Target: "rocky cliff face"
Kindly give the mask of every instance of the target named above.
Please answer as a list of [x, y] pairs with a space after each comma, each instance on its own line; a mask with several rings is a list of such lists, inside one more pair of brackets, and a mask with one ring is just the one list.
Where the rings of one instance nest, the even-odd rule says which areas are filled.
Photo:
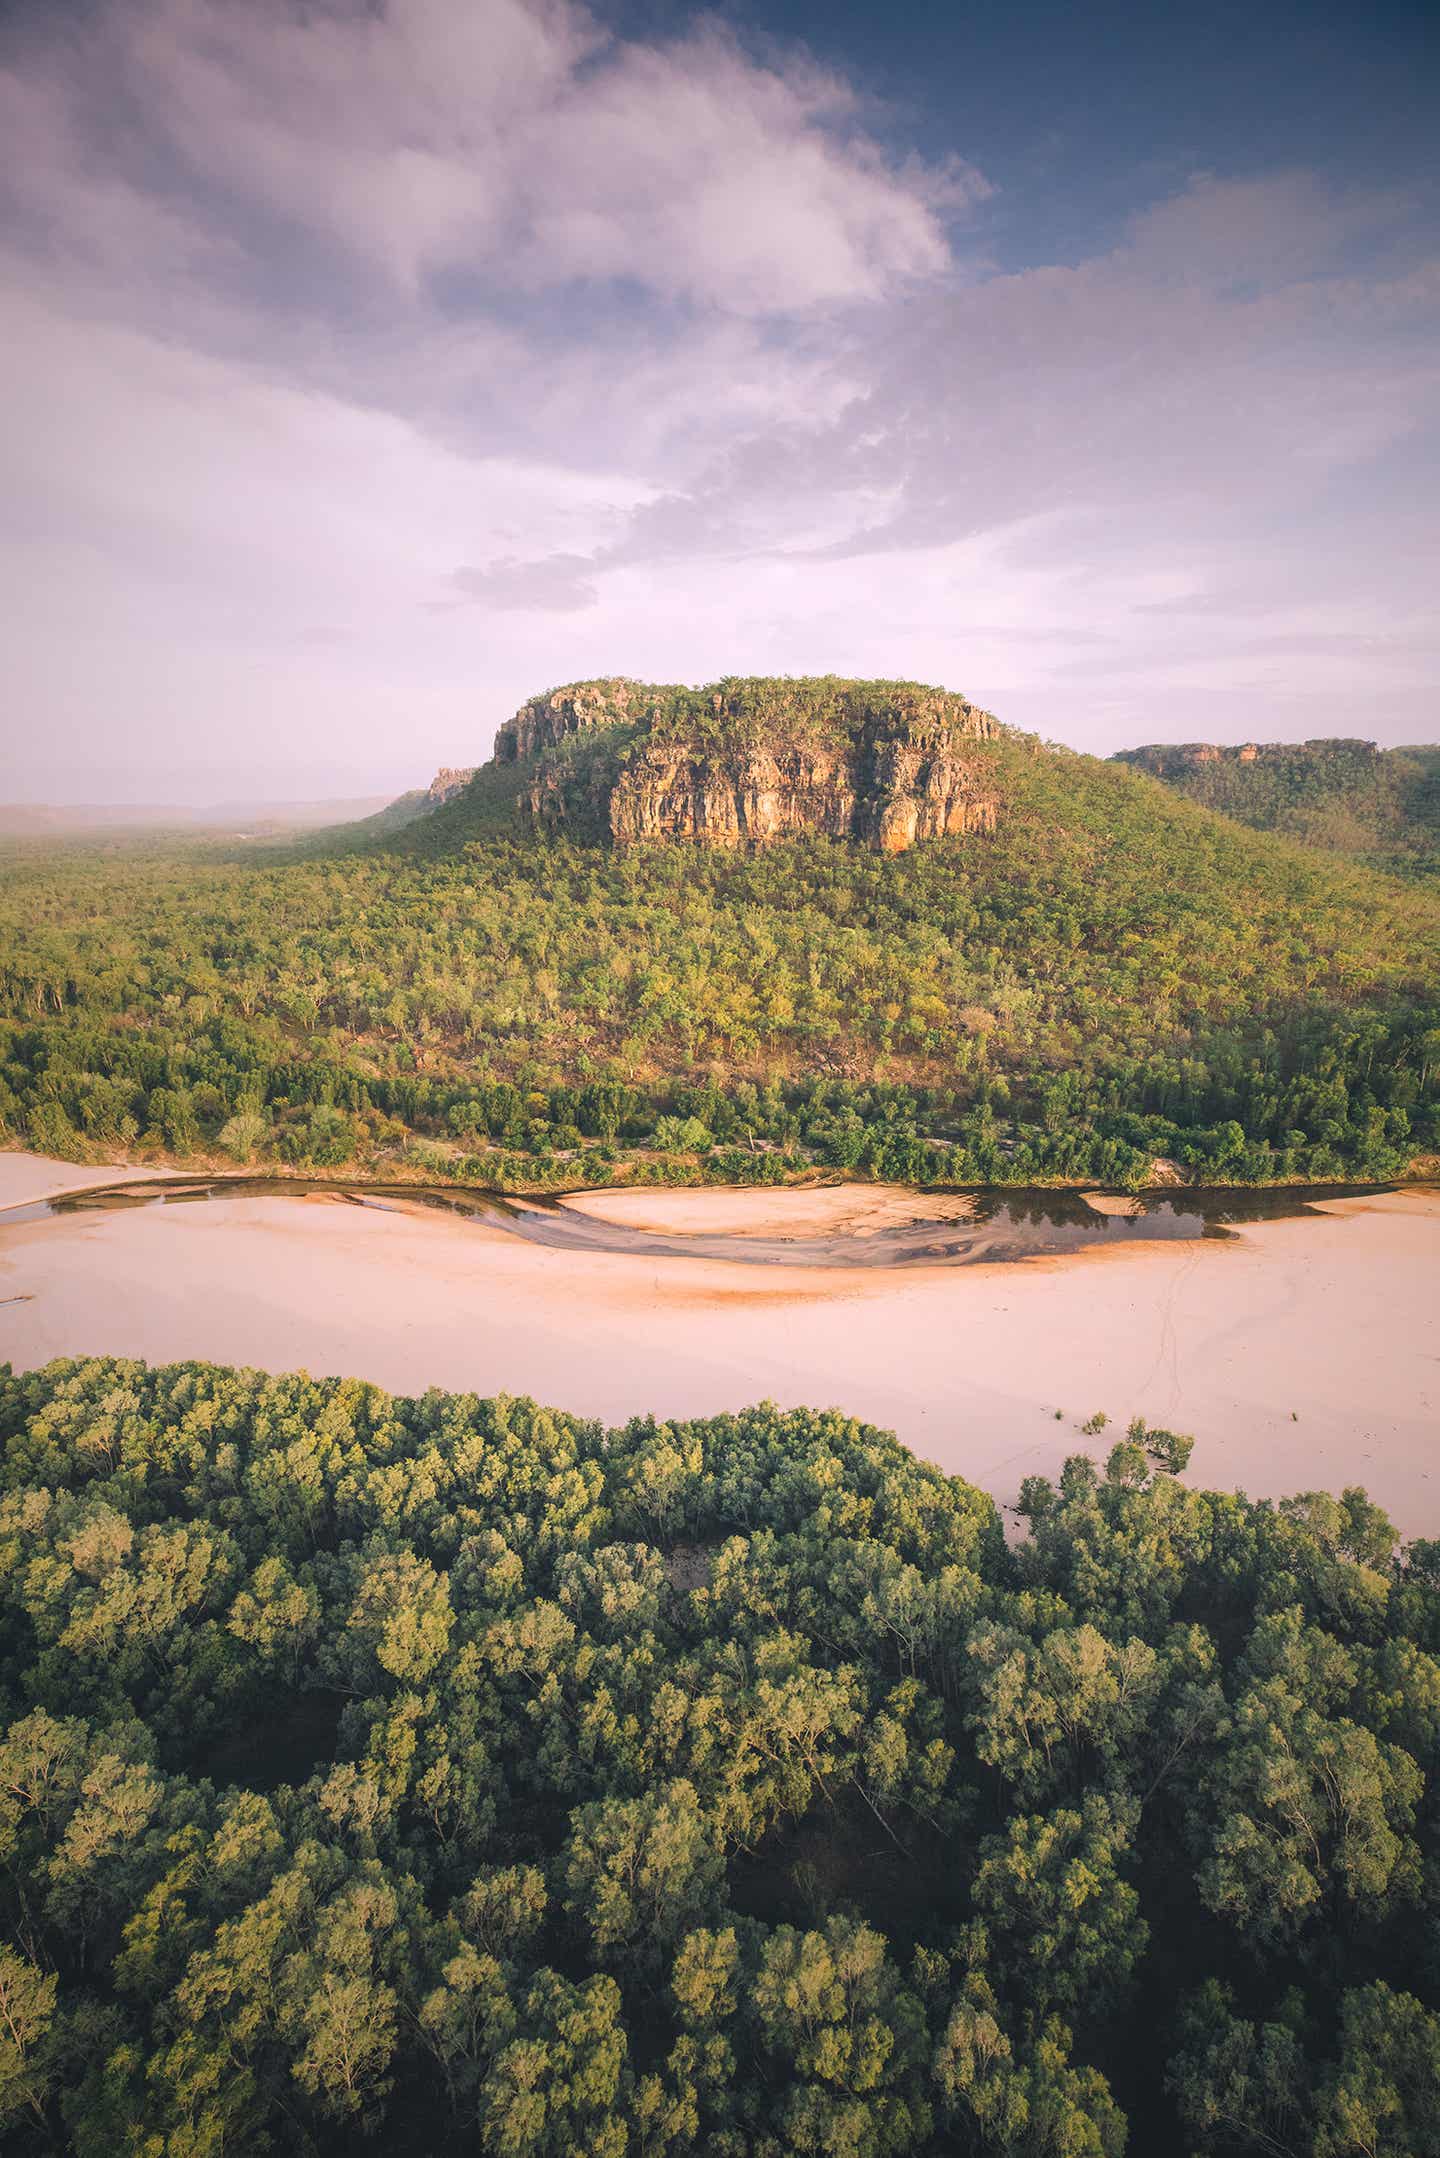
[[699, 839], [723, 845], [765, 841], [801, 832], [863, 839], [893, 854], [922, 839], [995, 828], [996, 801], [983, 767], [949, 754], [930, 755], [890, 745], [871, 756], [817, 751], [754, 751], [708, 754], [649, 748], [636, 757], [615, 782], [608, 802], [611, 833], [618, 842], [671, 838]]
[[501, 764], [528, 761], [548, 750], [558, 749], [569, 737], [597, 728], [608, 728], [649, 718], [658, 708], [658, 700], [674, 693], [621, 677], [578, 683], [528, 700], [497, 732], [494, 748], [494, 761]]
[[473, 778], [479, 767], [461, 768], [442, 767], [438, 770], [424, 794], [423, 800], [426, 811], [433, 810], [463, 791]]
[[946, 692], [906, 684], [773, 681], [728, 682], [698, 693], [619, 680], [575, 685], [529, 702], [497, 736], [497, 763], [536, 761], [525, 804], [542, 829], [603, 830], [616, 844], [683, 839], [724, 846], [760, 843], [803, 832], [858, 839], [895, 854], [924, 839], [994, 829], [999, 807], [985, 748], [1002, 731], [991, 715]]

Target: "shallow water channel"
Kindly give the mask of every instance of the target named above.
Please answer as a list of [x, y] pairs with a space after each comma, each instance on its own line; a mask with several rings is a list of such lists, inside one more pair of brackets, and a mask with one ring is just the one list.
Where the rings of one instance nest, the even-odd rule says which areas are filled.
[[[0, 1229], [46, 1218], [266, 1198], [295, 1200], [322, 1198], [382, 1212], [429, 1207], [549, 1248], [651, 1258], [709, 1259], [755, 1266], [893, 1268], [914, 1265], [1000, 1263], [1088, 1249], [1224, 1237], [1249, 1224], [1304, 1216], [1325, 1199], [1368, 1196], [1391, 1187], [1310, 1186], [1252, 1190], [1185, 1188], [1130, 1197], [1049, 1188], [970, 1191], [911, 1190], [912, 1216], [855, 1232], [752, 1233], [645, 1229], [582, 1211], [558, 1198], [517, 1197], [476, 1187], [388, 1184], [235, 1175], [194, 1181], [116, 1183], [0, 1208]], [[782, 1210], [786, 1193], [778, 1188], [765, 1196]]]

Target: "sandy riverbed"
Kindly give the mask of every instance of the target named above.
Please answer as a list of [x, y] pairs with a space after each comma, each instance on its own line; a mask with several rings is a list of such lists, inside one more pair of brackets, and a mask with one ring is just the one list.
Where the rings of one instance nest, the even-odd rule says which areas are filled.
[[29, 1154], [8, 1151], [0, 1153], [0, 1224], [4, 1209], [41, 1199], [51, 1199], [76, 1191], [92, 1189], [120, 1182], [157, 1182], [167, 1180], [169, 1172], [118, 1165], [95, 1167], [82, 1167]]
[[570, 1196], [560, 1202], [569, 1209], [636, 1230], [671, 1235], [736, 1235], [761, 1237], [862, 1236], [912, 1221], [918, 1214], [931, 1221], [964, 1222], [974, 1214], [974, 1200], [969, 1195], [950, 1193], [917, 1194], [894, 1186], [841, 1184], [801, 1189], [728, 1188], [607, 1190]]
[[[1363, 1482], [1409, 1534], [1440, 1535], [1440, 1194], [1416, 1191], [1327, 1202], [1319, 1215], [1257, 1224], [1228, 1240], [1152, 1244], [1014, 1264], [831, 1272], [545, 1249], [486, 1226], [420, 1210], [383, 1211], [277, 1195], [0, 1225], [0, 1357], [27, 1367], [57, 1355], [102, 1353], [353, 1373], [406, 1393], [429, 1386], [523, 1393], [612, 1422], [642, 1410], [679, 1417], [764, 1399], [837, 1407], [895, 1430], [919, 1453], [1011, 1500], [1025, 1474], [1053, 1472], [1083, 1441], [1077, 1425], [1100, 1408], [1118, 1425], [1134, 1415], [1197, 1434], [1196, 1479], [1261, 1495]], [[637, 1226], [721, 1228], [714, 1202], [756, 1201], [746, 1223], [756, 1234], [876, 1225], [865, 1209], [886, 1196], [843, 1187], [809, 1193], [605, 1194], [582, 1203]], [[113, 1177], [0, 1156], [0, 1205]]]

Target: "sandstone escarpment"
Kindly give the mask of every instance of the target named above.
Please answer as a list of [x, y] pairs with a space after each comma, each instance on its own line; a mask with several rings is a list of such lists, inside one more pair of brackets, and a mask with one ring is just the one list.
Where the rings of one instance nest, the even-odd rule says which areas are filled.
[[606, 728], [643, 719], [654, 711], [658, 699], [671, 693], [624, 678], [610, 678], [574, 684], [530, 699], [497, 732], [494, 748], [494, 762], [502, 764], [527, 761], [562, 745], [567, 738], [595, 728]]
[[1115, 753], [1115, 758], [1162, 780], [1175, 779], [1204, 766], [1266, 764], [1299, 766], [1340, 755], [1363, 762], [1378, 761], [1381, 753], [1374, 742], [1356, 738], [1317, 738], [1302, 742], [1230, 745], [1207, 743], [1151, 744]]
[[497, 737], [497, 763], [535, 762], [524, 805], [541, 828], [603, 834], [619, 845], [654, 840], [690, 840], [723, 846], [761, 843], [801, 833], [853, 838], [894, 854], [921, 840], [994, 829], [998, 804], [991, 763], [983, 748], [1002, 732], [994, 718], [951, 693], [908, 684], [843, 683], [826, 678], [818, 681], [730, 681], [698, 693], [619, 680], [574, 685], [529, 702]]
[[463, 791], [473, 779], [479, 767], [459, 768], [442, 767], [436, 773], [424, 795], [424, 803], [427, 810], [437, 808]]
[[996, 802], [983, 770], [950, 756], [925, 756], [892, 748], [887, 753], [843, 754], [803, 751], [691, 755], [681, 751], [650, 747], [635, 758], [618, 777], [609, 796], [609, 829], [618, 842], [671, 838], [698, 839], [721, 845], [761, 842], [803, 832], [869, 841], [889, 853], [899, 852], [920, 839], [995, 828]]

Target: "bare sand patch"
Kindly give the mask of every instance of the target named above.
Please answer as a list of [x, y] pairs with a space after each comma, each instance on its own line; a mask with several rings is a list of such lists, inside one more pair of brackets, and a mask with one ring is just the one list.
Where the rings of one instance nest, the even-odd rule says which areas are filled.
[[175, 1181], [171, 1172], [118, 1164], [107, 1166], [81, 1166], [44, 1158], [27, 1152], [0, 1150], [0, 1210], [121, 1182]]
[[614, 1190], [572, 1195], [559, 1202], [564, 1208], [639, 1231], [670, 1235], [727, 1235], [769, 1237], [863, 1236], [918, 1221], [963, 1222], [973, 1217], [976, 1202], [969, 1194], [915, 1192], [905, 1187], [846, 1183], [802, 1189], [731, 1188]]
[[[402, 1393], [438, 1387], [523, 1394], [613, 1423], [643, 1411], [671, 1417], [715, 1413], [768, 1397], [784, 1405], [834, 1406], [895, 1431], [918, 1453], [1012, 1501], [1024, 1475], [1055, 1472], [1070, 1451], [1104, 1452], [1078, 1425], [1099, 1409], [1119, 1428], [1133, 1415], [1197, 1435], [1193, 1480], [1262, 1495], [1363, 1483], [1409, 1535], [1440, 1535], [1440, 1194], [1417, 1191], [1325, 1202], [1322, 1214], [1253, 1224], [1227, 1239], [1151, 1243], [1006, 1264], [822, 1271], [543, 1247], [489, 1225], [418, 1207], [310, 1206], [276, 1193], [0, 1226], [0, 1296], [33, 1300], [0, 1306], [0, 1357], [25, 1368], [61, 1354], [190, 1358], [360, 1376]], [[820, 1194], [754, 1194], [774, 1208]]]

